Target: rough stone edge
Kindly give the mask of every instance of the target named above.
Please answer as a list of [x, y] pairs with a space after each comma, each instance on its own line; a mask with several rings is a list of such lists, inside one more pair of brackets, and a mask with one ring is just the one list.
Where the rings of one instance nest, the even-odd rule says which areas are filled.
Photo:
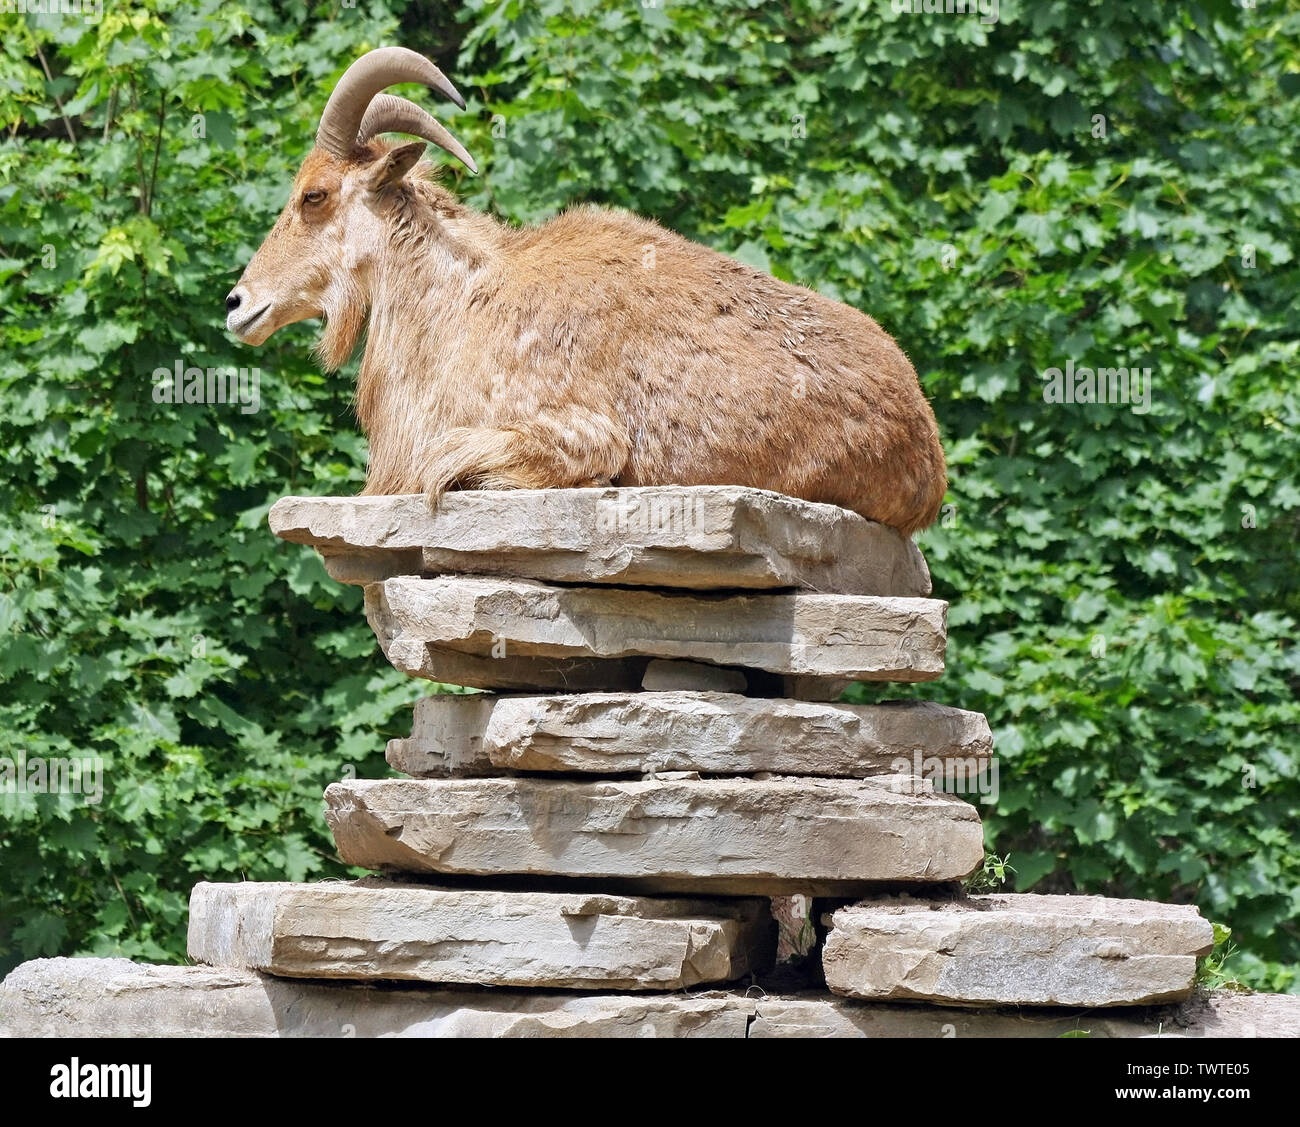
[[1227, 992], [1200, 993], [1176, 1006], [1107, 1011], [965, 1010], [931, 1006], [856, 1002], [821, 993], [759, 999], [738, 990], [655, 996], [606, 994], [580, 995], [516, 991], [450, 990], [420, 986], [385, 987], [279, 979], [251, 972], [195, 967], [137, 964], [122, 958], [36, 959], [18, 966], [0, 985], [0, 1037], [216, 1037], [529, 1036], [916, 1037], [1056, 1037], [1081, 1031], [1094, 1038], [1131, 1037], [1181, 1038], [1300, 1037], [1300, 996]]
[[[330, 575], [342, 583], [363, 584], [397, 576], [452, 571], [558, 580], [709, 589], [736, 587], [758, 590], [794, 586], [810, 590], [923, 597], [931, 595], [933, 581], [918, 545], [895, 530], [841, 508], [741, 486], [652, 486], [577, 490], [455, 491], [444, 496], [436, 513], [430, 513], [421, 494], [374, 497], [289, 496], [278, 500], [267, 515], [272, 533], [285, 541], [312, 546], [321, 554]], [[589, 552], [562, 547], [525, 546], [514, 550], [485, 540], [481, 549], [454, 548], [446, 542], [456, 539], [456, 524], [476, 527], [485, 515], [513, 502], [520, 520], [534, 525], [547, 501], [558, 509], [567, 500], [576, 516], [589, 507], [610, 503], [625, 506], [664, 496], [699, 497], [721, 509], [727, 524], [715, 532], [716, 546], [694, 550], [675, 543], [656, 545], [653, 533], [629, 544], [629, 552], [581, 559]], [[352, 543], [338, 535], [335, 529], [347, 504], [359, 513], [353, 521], [369, 528]], [[698, 552], [698, 566], [688, 557]], [[725, 573], [725, 584], [713, 577]]]
[[[931, 756], [990, 762], [994, 754], [992, 733], [985, 715], [929, 701], [900, 701], [866, 705], [751, 697], [725, 692], [682, 690], [644, 692], [543, 694], [437, 694], [420, 698], [414, 704], [411, 736], [387, 741], [386, 759], [392, 769], [414, 778], [443, 778], [512, 775], [518, 772], [573, 773], [604, 777], [671, 770], [726, 776], [751, 775], [760, 772], [811, 778], [858, 778], [903, 772], [898, 762], [905, 759], [914, 772]], [[572, 707], [611, 708], [643, 704], [652, 716], [660, 705], [671, 716], [692, 705], [714, 706], [721, 714], [747, 714], [740, 722], [755, 726], [764, 708], [783, 713], [792, 705], [844, 715], [864, 725], [883, 724], [892, 711], [897, 716], [920, 715], [930, 737], [941, 723], [965, 726], [975, 738], [964, 744], [912, 740], [871, 756], [828, 766], [825, 760], [811, 767], [792, 755], [787, 762], [776, 752], [767, 762], [747, 763], [740, 752], [723, 768], [687, 751], [674, 750], [667, 766], [648, 753], [638, 762], [623, 763], [612, 753], [604, 764], [596, 751], [565, 759], [563, 753], [550, 751], [553, 741], [519, 714], [542, 708], [548, 713]], [[525, 745], [498, 739], [500, 727], [529, 733]]]
[[[197, 882], [191, 892], [187, 948], [190, 959], [212, 967], [260, 971], [280, 977], [361, 981], [397, 979], [443, 985], [517, 986], [549, 990], [670, 991], [710, 983], [718, 986], [771, 967], [775, 948], [775, 927], [764, 898], [663, 897], [535, 890], [516, 892], [370, 878], [345, 882]], [[555, 981], [543, 986], [507, 981], [508, 973], [484, 963], [473, 978], [439, 977], [427, 972], [386, 973], [380, 968], [331, 973], [318, 963], [313, 974], [305, 968], [312, 956], [297, 950], [279, 924], [285, 912], [311, 908], [314, 895], [344, 898], [335, 906], [343, 913], [348, 899], [364, 914], [367, 893], [406, 901], [406, 914], [436, 914], [440, 895], [454, 901], [481, 901], [481, 914], [488, 917], [493, 904], [516, 896], [524, 900], [530, 913], [547, 914], [549, 924], [608, 917], [677, 923], [681, 929], [674, 941], [685, 943], [677, 978], [620, 979], [612, 974], [585, 980], [570, 972], [567, 982], [557, 966]], [[396, 953], [399, 941], [365, 938], [370, 954], [363, 962], [385, 963], [382, 947]], [[490, 946], [496, 939], [486, 932], [476, 940], [466, 936], [448, 937], [448, 944], [477, 942]], [[349, 941], [341, 935], [333, 937], [344, 946]], [[660, 973], [673, 969], [660, 964]]]
[[[725, 597], [727, 613], [740, 620], [750, 616], [749, 603], [768, 602], [765, 613], [795, 615], [801, 603], [815, 609], [822, 599], [852, 599], [881, 620], [871, 631], [873, 642], [883, 633], [902, 639], [891, 653], [873, 658], [871, 664], [854, 664], [839, 651], [833, 668], [827, 644], [788, 640], [645, 637], [620, 643], [607, 639], [593, 640], [582, 628], [583, 616], [624, 618], [637, 625], [646, 617], [625, 611], [618, 587], [556, 586], [533, 580], [478, 576], [442, 576], [434, 578], [398, 577], [364, 587], [365, 615], [388, 661], [401, 672], [438, 681], [506, 691], [569, 687], [573, 690], [636, 689], [651, 658], [682, 659], [706, 665], [733, 666], [795, 680], [917, 683], [939, 679], [945, 670], [948, 604], [944, 600], [875, 596], [824, 595], [806, 592], [746, 592]], [[636, 598], [661, 605], [662, 621], [722, 616], [717, 597], [694, 592], [645, 589]], [[560, 623], [566, 640], [522, 638], [536, 622]], [[505, 635], [496, 621], [509, 605], [512, 625], [524, 624], [513, 635]], [[807, 668], [807, 653], [817, 653], [825, 668]], [[504, 656], [492, 657], [495, 647], [504, 644]], [[430, 617], [444, 624], [435, 629], [426, 625]], [[841, 623], [850, 608], [838, 608]]]
[[[841, 963], [852, 960], [856, 949], [875, 946], [882, 922], [895, 919], [911, 921], [919, 938], [940, 924], [944, 918], [1022, 923], [1049, 936], [1063, 926], [1068, 929], [1099, 915], [1107, 928], [1137, 931], [1143, 926], [1184, 931], [1182, 950], [1159, 950], [1150, 954], [1185, 967], [1184, 985], [1159, 991], [1152, 988], [1141, 996], [1088, 1003], [1094, 1009], [1176, 1004], [1194, 993], [1197, 958], [1209, 954], [1213, 946], [1213, 928], [1194, 905], [1094, 895], [1018, 893], [990, 893], [947, 902], [936, 902], [914, 897], [869, 899], [840, 907], [822, 917], [829, 934], [821, 953], [829, 990], [838, 995], [863, 1001], [893, 1003], [905, 1002], [976, 1009], [1006, 1005], [1007, 1001], [923, 993], [901, 980], [890, 989], [868, 988], [845, 980]], [[942, 960], [953, 956], [951, 950], [907, 947], [906, 954]], [[1033, 1000], [1025, 1004], [1043, 1006], [1082, 1004]]]
[[[911, 776], [876, 776], [866, 779], [805, 779], [777, 776], [762, 780], [677, 778], [670, 774], [654, 779], [580, 779], [526, 775], [449, 779], [356, 779], [333, 783], [325, 789], [325, 819], [344, 862], [377, 872], [424, 878], [539, 879], [597, 884], [615, 893], [636, 895], [771, 896], [798, 894], [852, 899], [899, 887], [939, 889], [966, 878], [979, 867], [984, 855], [982, 826], [977, 807], [952, 794], [916, 790]], [[744, 780], [753, 796], [794, 792], [808, 798], [810, 790], [832, 795], [841, 787], [869, 788], [903, 827], [894, 836], [914, 834], [916, 819], [946, 835], [942, 848], [952, 872], [931, 872], [932, 850], [923, 875], [824, 876], [668, 871], [636, 874], [573, 871], [571, 862], [548, 861], [541, 867], [499, 863], [482, 866], [465, 861], [450, 862], [457, 846], [439, 812], [429, 813], [426, 797], [440, 789], [499, 784], [536, 806], [575, 792], [591, 801], [621, 794], [629, 798], [628, 809], [640, 808], [639, 788], [692, 788], [701, 799], [718, 789]], [[394, 815], [397, 798], [412, 804]], [[969, 855], [964, 863], [953, 860], [965, 850]], [[412, 835], [393, 829], [406, 824]]]

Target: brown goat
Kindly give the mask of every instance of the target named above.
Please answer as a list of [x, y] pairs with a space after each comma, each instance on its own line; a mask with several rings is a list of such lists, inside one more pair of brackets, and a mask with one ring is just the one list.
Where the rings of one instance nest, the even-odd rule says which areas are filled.
[[905, 353], [872, 318], [805, 288], [785, 283], [628, 213], [581, 206], [534, 228], [514, 229], [465, 207], [419, 164], [423, 142], [388, 147], [376, 134], [399, 131], [428, 138], [475, 168], [466, 151], [423, 109], [378, 91], [399, 81], [421, 81], [464, 103], [430, 62], [399, 47], [364, 55], [342, 78], [323, 114], [317, 143], [295, 178], [289, 202], [227, 300], [228, 328], [242, 341], [259, 345], [282, 325], [317, 316], [327, 321], [317, 352], [328, 370], [342, 365], [367, 333], [356, 398], [358, 417], [371, 445], [365, 494], [427, 492], [433, 503], [448, 487], [537, 488], [602, 485], [725, 484], [751, 486], [848, 508], [909, 534], [933, 522], [946, 487], [945, 463], [933, 414]]

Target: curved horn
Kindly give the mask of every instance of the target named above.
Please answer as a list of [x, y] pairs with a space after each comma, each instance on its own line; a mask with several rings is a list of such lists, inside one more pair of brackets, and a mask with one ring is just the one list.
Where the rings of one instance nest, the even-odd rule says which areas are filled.
[[437, 67], [418, 53], [402, 47], [388, 47], [372, 50], [351, 64], [334, 89], [322, 114], [317, 134], [317, 144], [339, 158], [347, 158], [355, 145], [361, 121], [374, 96], [387, 87], [406, 82], [419, 82], [440, 92], [461, 108], [465, 107], [464, 100], [452, 84]]
[[457, 139], [433, 117], [418, 105], [403, 98], [381, 93], [374, 97], [362, 118], [357, 137], [357, 143], [363, 143], [380, 133], [395, 132], [420, 137], [440, 147], [458, 159], [477, 176], [478, 171], [475, 161]]

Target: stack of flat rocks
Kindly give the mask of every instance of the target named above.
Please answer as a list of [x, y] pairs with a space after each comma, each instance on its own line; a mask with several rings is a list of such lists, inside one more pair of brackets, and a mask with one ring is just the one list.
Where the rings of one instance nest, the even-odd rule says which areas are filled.
[[[404, 777], [336, 782], [325, 791], [326, 817], [342, 860], [377, 874], [355, 882], [198, 884], [191, 897], [188, 973], [257, 985], [256, 1010], [300, 980], [304, 1010], [371, 1027], [387, 983], [424, 983], [426, 1002], [407, 988], [401, 1032], [751, 1036], [761, 1017], [766, 1035], [883, 1032], [936, 1036], [970, 1006], [1000, 1021], [998, 1007], [1060, 1007], [1058, 1024], [1079, 1008], [1172, 1005], [1192, 995], [1197, 956], [1210, 951], [1213, 929], [1191, 908], [1083, 896], [963, 895], [961, 882], [984, 865], [984, 839], [977, 806], [937, 785], [935, 775], [973, 778], [992, 763], [992, 736], [984, 715], [928, 702], [836, 703], [850, 682], [930, 682], [944, 671], [947, 604], [932, 598], [927, 564], [911, 540], [848, 511], [739, 487], [660, 488], [449, 493], [432, 513], [421, 497], [284, 498], [269, 515], [276, 535], [317, 549], [334, 579], [364, 586], [366, 617], [390, 663], [443, 688], [417, 702], [411, 736], [388, 743], [387, 762]], [[826, 985], [760, 1012], [744, 987], [769, 981], [777, 949], [772, 897], [821, 906], [808, 920]], [[28, 963], [0, 991], [24, 1013], [50, 992], [53, 970]]]
[[411, 676], [482, 691], [429, 695], [417, 703], [411, 738], [391, 741], [388, 762], [408, 778], [345, 781], [325, 791], [326, 817], [343, 860], [382, 875], [350, 884], [201, 884], [193, 892], [189, 948], [196, 961], [283, 976], [571, 990], [671, 991], [748, 979], [773, 967], [776, 935], [768, 898], [787, 895], [851, 898], [875, 889], [948, 887], [983, 863], [982, 831], [975, 807], [899, 773], [916, 753], [985, 760], [992, 740], [983, 716], [927, 703], [858, 706], [832, 703], [851, 680], [929, 681], [943, 671], [946, 605], [930, 598], [927, 566], [912, 542], [844, 510], [737, 487], [452, 493], [432, 513], [421, 497], [286, 498], [270, 514], [275, 534], [319, 549], [333, 577], [364, 584], [367, 617], [388, 660]]

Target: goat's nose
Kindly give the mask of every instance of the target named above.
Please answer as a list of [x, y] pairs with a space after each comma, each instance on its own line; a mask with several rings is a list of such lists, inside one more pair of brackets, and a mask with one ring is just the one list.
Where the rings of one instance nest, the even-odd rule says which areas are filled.
[[225, 297], [225, 308], [228, 313], [238, 309], [241, 303], [241, 297], [238, 290], [233, 290]]

